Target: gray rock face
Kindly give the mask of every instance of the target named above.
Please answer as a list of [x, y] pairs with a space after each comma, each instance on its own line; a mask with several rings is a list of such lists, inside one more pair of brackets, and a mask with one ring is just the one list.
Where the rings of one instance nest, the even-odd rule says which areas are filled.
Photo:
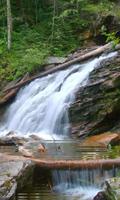
[[108, 179], [105, 183], [104, 188], [104, 190], [100, 192], [95, 196], [93, 200], [120, 200], [120, 179], [119, 177], [115, 177], [115, 178]]
[[120, 132], [120, 52], [118, 52], [118, 56], [116, 58], [101, 64], [101, 67], [95, 70], [91, 73], [88, 85], [84, 87], [77, 92], [75, 104], [71, 105], [70, 112], [69, 111], [71, 126], [72, 126], [71, 131], [75, 136], [81, 136], [86, 134], [88, 135], [93, 134], [100, 133], [111, 130]]
[[10, 198], [14, 197], [17, 187], [17, 186], [21, 186], [27, 179], [30, 174], [30, 172], [32, 169], [33, 168], [31, 162], [27, 160], [26, 161], [23, 157], [17, 156], [17, 157], [5, 155], [6, 154], [0, 154], [0, 199], [12, 199]]
[[46, 61], [48, 64], [61, 64], [63, 63], [68, 59], [63, 57], [58, 57], [50, 56], [52, 57], [48, 57]]

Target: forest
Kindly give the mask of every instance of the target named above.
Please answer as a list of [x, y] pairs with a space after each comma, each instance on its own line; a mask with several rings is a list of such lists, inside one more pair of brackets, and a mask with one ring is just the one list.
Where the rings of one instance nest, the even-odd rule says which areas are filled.
[[13, 200], [34, 200], [38, 199], [45, 200], [120, 200], [120, 0], [0, 0], [0, 199]]
[[108, 40], [115, 40], [115, 33], [119, 30], [119, 26], [111, 23], [117, 19], [117, 23], [120, 17], [119, 6], [119, 0], [100, 0], [102, 1], [94, 0], [43, 0], [0, 0], [0, 84], [2, 88], [5, 84], [10, 81], [15, 80], [21, 77], [27, 72], [30, 74], [34, 74], [41, 70], [43, 65], [47, 64], [46, 58], [49, 56], [60, 56], [64, 57], [77, 50], [78, 49], [87, 47], [87, 45], [90, 41], [94, 41], [98, 44], [102, 44], [106, 42], [105, 35], [107, 35]]

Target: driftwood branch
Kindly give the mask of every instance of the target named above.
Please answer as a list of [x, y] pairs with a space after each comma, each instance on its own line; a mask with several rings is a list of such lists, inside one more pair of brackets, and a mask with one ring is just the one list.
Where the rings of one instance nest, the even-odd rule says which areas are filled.
[[114, 167], [112, 166], [120, 167], [120, 158], [118, 159], [108, 159], [104, 160], [106, 159], [90, 160], [50, 160], [48, 159], [46, 160], [30, 158], [30, 160], [31, 160], [36, 163], [39, 167], [43, 168], [56, 169], [92, 169], [101, 168], [101, 167], [105, 169], [108, 169]]
[[[11, 90], [12, 89], [19, 88], [25, 85], [38, 78], [40, 78], [52, 73], [56, 72], [60, 70], [66, 69], [69, 66], [76, 63], [81, 62], [82, 62], [91, 58], [99, 55], [105, 52], [106, 51], [113, 51], [112, 46], [112, 44], [110, 43], [105, 45], [101, 47], [100, 47], [97, 49], [85, 54], [86, 55], [82, 55], [79, 57], [75, 58], [72, 60], [66, 62], [57, 66], [54, 68], [48, 70], [36, 76], [34, 76], [25, 80], [26, 81], [20, 82], [14, 86], [11, 87], [6, 89], [6, 90], [3, 91], [6, 92], [7, 92]], [[116, 45], [116, 50], [120, 49], [120, 45], [118, 45], [117, 47]]]

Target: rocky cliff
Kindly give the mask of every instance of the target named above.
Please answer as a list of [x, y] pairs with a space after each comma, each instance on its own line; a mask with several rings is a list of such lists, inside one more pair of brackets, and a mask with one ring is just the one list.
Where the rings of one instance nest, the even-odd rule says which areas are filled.
[[71, 105], [70, 111], [69, 111], [71, 126], [71, 131], [74, 136], [78, 136], [79, 137], [85, 135], [89, 135], [101, 133], [108, 130], [113, 131], [118, 131], [119, 133], [120, 127], [120, 51], [119, 51], [117, 56], [113, 59], [106, 62], [103, 62], [100, 67], [93, 71], [90, 75], [89, 80], [87, 86], [86, 86], [82, 88], [77, 92], [76, 99], [75, 103]]

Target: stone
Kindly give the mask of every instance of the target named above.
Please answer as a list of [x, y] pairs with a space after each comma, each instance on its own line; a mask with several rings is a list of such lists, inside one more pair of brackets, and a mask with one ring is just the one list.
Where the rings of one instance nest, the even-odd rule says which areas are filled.
[[27, 141], [28, 143], [28, 139], [26, 138], [13, 136], [11, 135], [8, 136], [8, 135], [5, 137], [1, 137], [0, 140], [0, 146], [5, 146], [20, 145], [24, 145]]
[[115, 199], [120, 200], [120, 177], [112, 177], [114, 178], [107, 179], [105, 183], [106, 187], [105, 185], [105, 191], [111, 191], [111, 192], [115, 198]]
[[95, 196], [93, 200], [120, 200], [120, 177], [112, 177], [114, 178], [107, 179], [104, 184], [103, 191], [101, 191]]
[[57, 57], [51, 56], [47, 58], [46, 62], [49, 64], [60, 64], [64, 63], [67, 59], [68, 58], [61, 57]]
[[19, 146], [19, 149], [18, 150], [23, 156], [28, 157], [33, 157], [33, 153], [28, 149], [23, 146]]
[[39, 141], [43, 139], [36, 135], [31, 135], [29, 136], [32, 140], [37, 141]]
[[108, 200], [104, 192], [102, 191], [100, 192], [95, 196], [93, 200]]
[[0, 154], [0, 199], [10, 199], [14, 197], [17, 187], [21, 186], [25, 184], [25, 180], [27, 180], [31, 175], [33, 167], [33, 165], [31, 161], [27, 160], [23, 157], [19, 156], [12, 156], [5, 154]]
[[14, 136], [15, 134], [15, 132], [11, 131], [7, 133], [6, 136]]
[[92, 136], [90, 136], [83, 141], [82, 145], [85, 146], [101, 146], [106, 147], [110, 145], [112, 145], [119, 144], [120, 142], [120, 135], [117, 133], [105, 132], [107, 133], [103, 133], [98, 135]]
[[25, 145], [29, 140], [26, 138], [22, 137], [18, 137], [16, 136], [15, 138], [15, 136], [11, 138], [14, 142], [16, 145]]

